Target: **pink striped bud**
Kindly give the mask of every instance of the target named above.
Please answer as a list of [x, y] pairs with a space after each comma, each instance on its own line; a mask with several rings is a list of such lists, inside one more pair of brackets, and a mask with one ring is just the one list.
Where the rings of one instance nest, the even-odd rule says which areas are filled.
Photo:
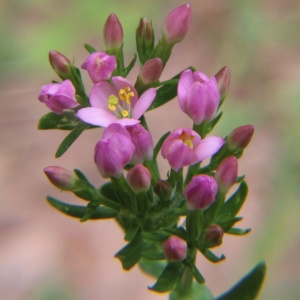
[[215, 75], [216, 80], [217, 80], [219, 91], [221, 98], [221, 103], [226, 97], [229, 89], [230, 83], [230, 69], [226, 66], [223, 67], [223, 68], [218, 71]]
[[54, 50], [51, 50], [49, 53], [49, 61], [53, 69], [58, 75], [60, 77], [63, 79], [67, 79], [69, 76], [67, 75], [71, 75], [69, 65], [71, 65], [71, 61], [65, 56], [59, 52]]
[[67, 191], [73, 190], [78, 179], [77, 178], [74, 173], [64, 168], [57, 166], [49, 166], [44, 169], [44, 172], [52, 184], [62, 190]]
[[160, 77], [162, 73], [163, 65], [162, 60], [159, 58], [154, 58], [152, 59], [147, 61], [141, 68], [138, 76], [138, 80], [141, 80], [144, 85], [146, 85], [154, 82], [158, 80]]
[[185, 241], [176, 236], [171, 236], [165, 241], [164, 242], [162, 246], [165, 254], [166, 259], [170, 261], [179, 261], [183, 260], [186, 256], [187, 252], [187, 245]]
[[215, 178], [218, 184], [219, 188], [221, 192], [226, 193], [235, 182], [238, 174], [238, 161], [236, 157], [234, 156], [229, 156], [223, 160], [217, 169], [215, 174]]
[[148, 191], [151, 185], [151, 174], [149, 170], [141, 164], [137, 164], [127, 172], [127, 181], [132, 190], [136, 193], [144, 192]]
[[209, 248], [212, 247], [214, 247], [220, 245], [222, 242], [223, 233], [224, 233], [222, 228], [218, 225], [217, 224], [213, 224], [213, 225], [208, 226], [206, 230], [205, 231], [204, 237], [207, 243]]
[[229, 135], [226, 140], [227, 140], [229, 146], [234, 149], [241, 150], [245, 149], [250, 142], [254, 132], [254, 126], [252, 125], [244, 125], [233, 130]]
[[107, 51], [114, 50], [118, 50], [116, 49], [122, 48], [121, 47], [123, 43], [123, 29], [121, 24], [117, 16], [113, 13], [111, 14], [110, 14], [104, 26], [104, 40], [106, 47]]

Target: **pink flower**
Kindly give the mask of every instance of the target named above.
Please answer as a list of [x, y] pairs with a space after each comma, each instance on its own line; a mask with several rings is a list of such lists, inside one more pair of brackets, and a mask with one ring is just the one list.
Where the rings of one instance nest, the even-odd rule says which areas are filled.
[[214, 117], [217, 111], [220, 101], [220, 96], [218, 88], [218, 84], [215, 77], [209, 78], [203, 73], [197, 71], [193, 73], [189, 68], [181, 74], [178, 85], [178, 98], [180, 107], [184, 113], [186, 113], [193, 121], [197, 125], [201, 124], [204, 121], [211, 121]]
[[66, 80], [61, 83], [57, 83], [49, 84], [42, 86], [41, 91], [38, 97], [38, 100], [46, 104], [47, 107], [57, 114], [62, 114], [64, 109], [71, 109], [76, 107], [80, 104], [75, 100], [75, 89], [70, 80]]
[[135, 193], [146, 192], [148, 191], [151, 185], [151, 174], [149, 170], [141, 164], [137, 164], [132, 168], [128, 171], [127, 176], [126, 178], [128, 183], [131, 188]]
[[199, 209], [204, 210], [208, 208], [215, 200], [216, 195], [218, 191], [218, 187], [217, 183], [214, 178], [207, 175], [195, 175], [186, 187], [183, 194], [187, 201], [187, 208], [190, 210], [197, 210]]
[[87, 70], [90, 77], [94, 84], [98, 83], [103, 80], [106, 80], [110, 78], [114, 70], [116, 69], [117, 65], [115, 56], [111, 56], [107, 54], [104, 52], [95, 52], [91, 54], [88, 57], [81, 66], [81, 68]]
[[104, 81], [94, 85], [90, 95], [90, 99], [91, 107], [80, 109], [77, 114], [78, 117], [85, 122], [90, 124], [99, 126], [106, 127], [113, 123], [118, 123], [124, 126], [133, 125], [139, 123], [138, 119], [143, 115], [152, 103], [156, 95], [156, 91], [153, 87], [147, 90], [138, 99], [138, 93], [131, 83], [128, 82], [124, 77], [117, 76], [112, 78], [112, 84]]
[[135, 147], [131, 140], [130, 136], [126, 129], [120, 124], [112, 124], [104, 130], [102, 139], [96, 144], [95, 150], [94, 159], [99, 171], [104, 178], [107, 178], [112, 176], [118, 178], [122, 175], [123, 169], [129, 162], [131, 159], [135, 150]]
[[198, 133], [191, 129], [187, 128], [179, 129], [174, 131], [167, 137], [162, 146], [161, 151], [162, 156], [167, 159], [171, 167], [176, 171], [177, 171], [184, 166], [189, 166], [197, 163], [211, 156], [217, 152], [221, 148], [224, 143], [224, 139], [220, 137], [213, 136], [207, 137], [202, 140]]
[[132, 126], [126, 126], [126, 130], [129, 132], [132, 141], [135, 146], [135, 151], [131, 160], [131, 163], [135, 164], [140, 163], [151, 160], [153, 157], [153, 148], [154, 150], [153, 140], [151, 135], [150, 132], [145, 129], [142, 125], [138, 123]]
[[182, 260], [186, 257], [187, 251], [187, 245], [185, 241], [180, 238], [176, 236], [171, 236], [165, 241], [164, 242], [162, 246], [166, 259], [170, 261], [178, 261]]
[[185, 4], [179, 7], [178, 7], [169, 13], [169, 14], [164, 21], [162, 29], [162, 33], [163, 35], [166, 39], [168, 43], [172, 44], [179, 43], [185, 36], [190, 26], [192, 15], [191, 7], [189, 4]]

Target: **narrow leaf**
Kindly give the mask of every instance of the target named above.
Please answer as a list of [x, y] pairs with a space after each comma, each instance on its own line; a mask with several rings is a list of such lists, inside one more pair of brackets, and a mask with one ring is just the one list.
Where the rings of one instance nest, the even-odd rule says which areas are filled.
[[97, 50], [95, 48], [88, 44], [84, 44], [85, 49], [91, 54], [95, 52], [97, 52]]
[[139, 265], [142, 270], [146, 273], [155, 278], [158, 278], [163, 271], [166, 266], [166, 262], [164, 261], [157, 261], [149, 260], [143, 257], [142, 257], [139, 262]]
[[225, 293], [216, 298], [216, 300], [252, 300], [256, 299], [263, 282], [265, 275], [266, 271], [266, 267], [265, 262], [260, 262], [245, 276], [235, 285], [231, 289]]
[[149, 287], [151, 290], [162, 293], [165, 292], [172, 290], [176, 284], [180, 279], [182, 276], [184, 270], [184, 266], [183, 262], [179, 261], [181, 262], [169, 262], [168, 264], [156, 282], [152, 287]]
[[56, 152], [55, 157], [57, 158], [63, 155], [73, 143], [80, 135], [81, 133], [89, 127], [89, 125], [81, 122], [77, 124], [77, 125], [71, 132], [63, 141], [60, 145]]
[[51, 112], [41, 117], [38, 124], [38, 129], [43, 130], [55, 129], [64, 130], [71, 130], [75, 128], [79, 122], [80, 122], [76, 116], [75, 112], [71, 111], [64, 111], [62, 114], [58, 115], [53, 112]]
[[246, 229], [234, 228], [232, 228], [226, 232], [227, 234], [238, 235], [244, 235], [250, 232], [251, 230], [250, 228]]
[[219, 257], [213, 253], [213, 252], [208, 249], [203, 250], [199, 249], [204, 256], [210, 261], [214, 263], [220, 262], [221, 261], [225, 259], [225, 256], [223, 254]]
[[[86, 211], [86, 206], [74, 205], [69, 204], [58, 200], [52, 197], [48, 196], [47, 199], [48, 203], [61, 212], [69, 216], [81, 219], [84, 215]], [[93, 213], [90, 217], [90, 219], [98, 219], [113, 218], [117, 216], [117, 212], [109, 208], [103, 206], [99, 206]]]
[[164, 134], [159, 140], [156, 145], [154, 149], [153, 158], [153, 159], [157, 159], [156, 158], [161, 148], [163, 143], [167, 137], [170, 133], [171, 132], [168, 132]]
[[194, 277], [199, 284], [203, 284], [205, 281], [204, 277], [202, 275], [198, 269], [192, 261], [188, 261], [187, 259], [186, 263], [190, 269]]
[[137, 57], [136, 53], [135, 53], [133, 58], [127, 67], [125, 68], [123, 72], [124, 72], [124, 76], [122, 77], [126, 77], [132, 69], [135, 64]]

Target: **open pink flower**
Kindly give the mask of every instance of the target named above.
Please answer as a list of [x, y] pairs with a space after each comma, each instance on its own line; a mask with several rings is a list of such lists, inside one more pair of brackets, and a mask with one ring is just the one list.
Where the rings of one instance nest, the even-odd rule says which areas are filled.
[[204, 121], [209, 121], [213, 120], [218, 108], [220, 101], [220, 94], [218, 88], [218, 84], [215, 77], [208, 78], [205, 74], [197, 71], [193, 73], [192, 70], [188, 69], [183, 72], [180, 77], [178, 85], [178, 98], [180, 107], [184, 113], [186, 113], [193, 121], [197, 125], [201, 124]]
[[41, 91], [38, 97], [38, 100], [46, 104], [47, 107], [51, 109], [54, 113], [58, 114], [62, 114], [64, 109], [71, 109], [76, 107], [80, 104], [75, 100], [75, 89], [70, 80], [66, 80], [61, 83], [62, 84], [58, 83], [48, 84], [41, 87]]
[[113, 123], [118, 123], [124, 125], [122, 126], [133, 125], [139, 123], [138, 119], [144, 114], [152, 103], [156, 95], [156, 91], [153, 87], [147, 90], [138, 98], [138, 94], [133, 85], [124, 78], [119, 76], [112, 77], [112, 84], [104, 81], [94, 85], [90, 95], [90, 102], [92, 107], [83, 108], [78, 111], [77, 116], [82, 120], [87, 123], [94, 125], [105, 127]]
[[200, 135], [193, 130], [188, 128], [182, 128], [174, 131], [167, 137], [162, 146], [161, 151], [162, 156], [167, 159], [171, 167], [176, 171], [177, 171], [184, 166], [189, 166], [197, 163], [211, 156], [217, 152], [221, 148], [224, 143], [224, 139], [220, 137], [215, 136], [211, 136], [201, 139]]
[[87, 70], [90, 77], [94, 84], [98, 83], [103, 80], [106, 80], [110, 78], [114, 70], [116, 69], [117, 65], [115, 56], [111, 56], [107, 54], [104, 52], [95, 52], [91, 54], [88, 57], [81, 66], [81, 68]]

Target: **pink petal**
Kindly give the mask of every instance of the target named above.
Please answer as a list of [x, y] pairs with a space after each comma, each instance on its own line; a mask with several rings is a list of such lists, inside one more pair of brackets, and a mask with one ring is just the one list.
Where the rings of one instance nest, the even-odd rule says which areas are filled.
[[134, 94], [134, 95], [131, 99], [131, 104], [133, 107], [138, 100], [138, 94], [136, 90], [132, 84], [127, 80], [124, 78], [120, 76], [115, 76], [111, 78], [114, 86], [117, 90], [118, 92], [121, 88], [122, 89], [129, 87]]
[[90, 103], [92, 107], [102, 108], [103, 109], [107, 109], [108, 102], [109, 96], [114, 95], [118, 98], [118, 92], [115, 88], [114, 86], [107, 82], [103, 81], [95, 85], [94, 86], [91, 91], [90, 96]]
[[193, 122], [197, 125], [201, 124], [203, 121], [205, 116], [206, 100], [206, 95], [203, 91], [203, 86], [200, 82], [196, 82], [191, 86], [190, 91], [187, 100], [187, 114], [192, 118]]
[[178, 94], [179, 105], [183, 112], [187, 113], [187, 99], [190, 89], [192, 85], [195, 81], [194, 76], [192, 70], [188, 69], [183, 72], [180, 77], [177, 90]]
[[154, 88], [150, 88], [144, 92], [136, 103], [133, 109], [132, 115], [134, 119], [139, 119], [147, 110], [150, 106], [154, 100], [156, 96], [156, 91]]
[[202, 140], [201, 141], [198, 146], [194, 149], [197, 154], [199, 161], [201, 161], [211, 156], [217, 152], [223, 146], [224, 142], [225, 142], [223, 138], [215, 136], [209, 136]]
[[120, 124], [124, 126], [129, 126], [138, 124], [140, 121], [136, 119], [128, 118], [124, 118], [120, 119], [116, 119], [118, 120], [113, 122], [116, 123]]
[[104, 109], [92, 107], [86, 107], [88, 108], [83, 108], [79, 110], [78, 109], [77, 115], [81, 120], [89, 124], [95, 125], [98, 126], [106, 127], [111, 124], [114, 123], [119, 120], [115, 115]]

